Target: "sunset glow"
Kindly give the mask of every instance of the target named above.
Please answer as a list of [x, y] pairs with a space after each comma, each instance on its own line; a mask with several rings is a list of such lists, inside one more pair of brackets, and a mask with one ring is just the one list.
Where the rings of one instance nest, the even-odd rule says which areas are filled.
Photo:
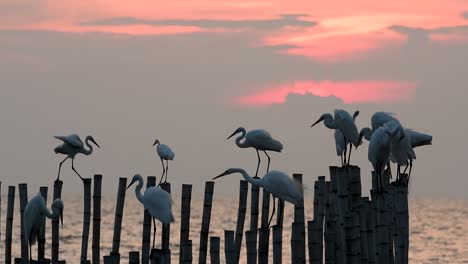
[[246, 95], [235, 99], [235, 103], [246, 105], [261, 105], [282, 104], [286, 102], [287, 96], [291, 94], [302, 95], [310, 94], [320, 97], [335, 97], [341, 100], [345, 103], [375, 103], [396, 102], [407, 101], [415, 97], [416, 87], [415, 83], [407, 82], [377, 81], [357, 81], [347, 82], [325, 81], [315, 82], [317, 81], [300, 81], [289, 84], [285, 84], [262, 89], [249, 95]]

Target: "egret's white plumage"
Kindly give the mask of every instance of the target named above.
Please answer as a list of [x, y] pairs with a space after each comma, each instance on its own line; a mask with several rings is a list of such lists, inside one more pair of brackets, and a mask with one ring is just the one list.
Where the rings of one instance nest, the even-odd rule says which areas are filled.
[[[175, 155], [173, 151], [170, 148], [170, 147], [164, 144], [161, 144], [159, 140], [157, 138], [152, 146], [157, 145], [156, 150], [157, 153], [161, 161], [162, 166], [163, 170], [161, 178], [159, 184], [160, 186], [165, 174], [165, 182], [167, 182], [168, 164], [169, 159], [170, 161], [174, 160]], [[166, 166], [164, 166], [164, 159], [166, 162]]]
[[56, 154], [58, 153], [63, 154], [68, 156], [64, 160], [60, 162], [59, 167], [58, 173], [57, 180], [59, 180], [61, 168], [63, 162], [70, 158], [72, 161], [72, 168], [75, 173], [79, 176], [82, 181], [83, 179], [74, 167], [74, 160], [75, 156], [79, 153], [86, 155], [90, 155], [93, 151], [93, 147], [89, 142], [93, 143], [98, 147], [100, 147], [96, 142], [92, 136], [87, 136], [85, 140], [85, 145], [89, 148], [87, 149], [85, 148], [83, 143], [79, 136], [75, 134], [72, 134], [67, 136], [54, 136], [56, 138], [63, 141], [63, 144], [55, 148], [54, 150]]
[[[334, 129], [335, 133], [334, 134], [336, 150], [338, 156], [342, 157], [342, 165], [346, 165], [346, 155], [348, 143], [350, 145], [349, 152], [348, 165], [351, 154], [352, 144], [356, 147], [360, 145], [359, 133], [355, 124], [355, 118], [359, 115], [359, 111], [357, 111], [351, 116], [347, 111], [340, 109], [336, 109], [334, 112], [334, 116], [328, 113], [323, 114], [311, 127], [323, 121], [327, 128]], [[343, 160], [343, 153], [345, 154], [344, 161]]]
[[432, 145], [432, 136], [430, 135], [414, 131], [415, 130], [410, 129], [406, 129], [406, 131], [410, 136], [411, 141], [411, 145], [413, 148], [422, 146], [427, 145]]
[[57, 219], [61, 217], [63, 226], [63, 210], [64, 206], [62, 201], [59, 199], [57, 199], [51, 204], [52, 212], [47, 209], [46, 204], [44, 199], [40, 193], [39, 193], [30, 199], [25, 208], [24, 213], [23, 221], [24, 227], [25, 237], [30, 249], [30, 260], [32, 260], [31, 252], [32, 244], [33, 246], [39, 238], [45, 234], [44, 226], [46, 216], [51, 219]]
[[376, 129], [384, 125], [386, 123], [390, 121], [394, 121], [398, 123], [400, 123], [401, 122], [397, 119], [395, 114], [393, 113], [386, 112], [380, 111], [381, 112], [376, 112], [372, 115], [371, 120], [371, 124], [372, 130], [374, 133]]
[[[296, 205], [299, 205], [303, 200], [303, 195], [300, 189], [300, 184], [283, 172], [274, 170], [267, 173], [260, 179], [249, 176], [245, 170], [240, 168], [230, 168], [221, 174], [215, 177], [214, 179], [235, 173], [240, 173], [244, 179], [252, 184], [263, 188], [272, 194], [273, 198], [277, 198], [282, 201], [286, 201]], [[270, 218], [269, 225], [275, 212], [275, 203], [273, 200], [273, 205], [274, 205], [272, 214]]]
[[[269, 171], [270, 159], [269, 154], [268, 156], [267, 151], [281, 152], [283, 148], [282, 143], [274, 139], [267, 131], [262, 129], [252, 130], [247, 133], [244, 127], [240, 127], [233, 132], [227, 139], [228, 139], [237, 134], [240, 133], [242, 134], [236, 138], [236, 145], [241, 148], [252, 148], [256, 149], [258, 160], [257, 168], [255, 177], [257, 177], [260, 164], [260, 156], [258, 152], [259, 150], [264, 152], [268, 159], [267, 172]], [[242, 138], [245, 141], [241, 142]]]
[[[175, 221], [172, 211], [172, 200], [170, 194], [164, 190], [158, 187], [150, 187], [145, 190], [144, 194], [140, 193], [144, 184], [142, 176], [137, 174], [133, 178], [127, 189], [137, 181], [137, 185], [135, 189], [135, 193], [137, 198], [144, 207], [150, 214], [153, 218], [154, 226], [154, 232], [156, 227], [155, 224], [154, 219], [158, 220], [164, 224], [169, 224]], [[154, 247], [155, 232], [153, 238], [153, 249]]]

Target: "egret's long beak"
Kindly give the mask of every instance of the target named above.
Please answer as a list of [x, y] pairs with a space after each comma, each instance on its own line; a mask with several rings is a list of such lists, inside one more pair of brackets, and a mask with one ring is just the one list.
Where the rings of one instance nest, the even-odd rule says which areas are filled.
[[311, 127], [312, 127], [321, 122], [322, 120], [323, 122], [323, 118], [321, 118], [323, 117], [319, 118], [316, 122], [311, 125]]
[[223, 173], [213, 178], [214, 181], [216, 179], [227, 175], [224, 171]]
[[137, 181], [133, 180], [132, 181], [129, 185], [128, 184], [127, 190]]
[[63, 209], [60, 209], [60, 213], [59, 213], [61, 221], [61, 224], [63, 228]]
[[157, 143], [155, 141], [152, 146], [155, 146]]
[[235, 131], [228, 137], [227, 138], [226, 140], [230, 139], [232, 137], [239, 132], [237, 130]]
[[100, 148], [99, 144], [92, 138], [90, 138], [90, 141], [94, 143], [98, 148]]

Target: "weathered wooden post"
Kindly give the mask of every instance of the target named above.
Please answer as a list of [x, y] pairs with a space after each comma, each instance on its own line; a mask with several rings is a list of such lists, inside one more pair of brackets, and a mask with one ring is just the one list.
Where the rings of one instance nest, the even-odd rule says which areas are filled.
[[183, 262], [184, 264], [188, 264], [192, 263], [192, 240], [186, 240], [184, 241], [183, 252]]
[[224, 231], [225, 237], [225, 248], [224, 246], [225, 252], [225, 260], [226, 264], [231, 264], [235, 263], [234, 258], [234, 231], [230, 230], [226, 230]]
[[[377, 185], [377, 174], [374, 172], [372, 172], [373, 185], [373, 189], [371, 193], [375, 208], [376, 212], [376, 233], [377, 231], [376, 242], [377, 246], [376, 251], [376, 257], [377, 263], [387, 264], [389, 263], [388, 238], [389, 238], [388, 227], [386, 226], [385, 211], [385, 200], [384, 195], [382, 190], [378, 190]], [[386, 173], [382, 177], [382, 183], [384, 190], [387, 186]]]
[[27, 263], [29, 260], [29, 250], [28, 246], [27, 239], [25, 236], [24, 223], [24, 210], [26, 206], [28, 201], [27, 188], [27, 184], [25, 183], [20, 183], [19, 186], [19, 192], [20, 208], [20, 212], [21, 240], [21, 257], [22, 263]]
[[314, 188], [314, 220], [308, 222], [308, 237], [309, 263], [323, 263], [323, 239], [324, 235], [323, 226], [325, 215], [326, 189], [325, 176], [319, 176], [317, 181], [315, 181]]
[[370, 262], [369, 258], [368, 239], [368, 234], [367, 215], [369, 212], [368, 204], [369, 198], [367, 197], [362, 197], [361, 200], [358, 211], [359, 213], [360, 229], [360, 233], [361, 255], [361, 263], [368, 263]]
[[273, 264], [281, 264], [282, 262], [282, 226], [278, 225], [274, 225], [276, 226], [273, 226]]
[[335, 194], [332, 189], [332, 184], [328, 180], [326, 183], [326, 190], [327, 196], [326, 194], [325, 213], [325, 228], [324, 232], [325, 248], [325, 263], [329, 263], [334, 264], [336, 261], [336, 212], [335, 202], [336, 198]]
[[359, 209], [361, 201], [361, 191], [360, 168], [356, 166], [347, 166], [342, 168], [341, 167], [342, 173], [340, 173], [341, 179], [340, 181], [348, 193], [348, 200], [345, 212], [345, 233], [347, 249], [347, 261], [350, 263], [361, 263], [361, 245], [360, 234], [361, 232], [359, 216]]
[[210, 256], [211, 264], [218, 264], [220, 263], [220, 259], [219, 255], [220, 251], [220, 238], [218, 237], [210, 237]]
[[[152, 217], [146, 209], [144, 209], [143, 229], [142, 234], [142, 246], [141, 263], [143, 264], [147, 264], [149, 263], [150, 251], [151, 235]], [[146, 188], [149, 188], [156, 185], [156, 177], [154, 176], [147, 176]]]
[[210, 221], [213, 196], [214, 186], [214, 181], [207, 181], [205, 184], [205, 189], [203, 209], [202, 222], [200, 235], [199, 254], [199, 264], [205, 264], [206, 262], [207, 249], [209, 230]]
[[[39, 237], [38, 238], [38, 259], [40, 260], [44, 260], [45, 256], [45, 232], [42, 234], [38, 234], [41, 236]], [[47, 204], [47, 199], [48, 187], [46, 186], [41, 186], [40, 189], [41, 196], [44, 198], [45, 202], [46, 206]], [[43, 230], [45, 230], [46, 226], [45, 221], [42, 226]]]
[[246, 240], [247, 261], [248, 264], [255, 264], [257, 261], [257, 251], [256, 247], [257, 235], [257, 231], [251, 230], [249, 230], [245, 232]]
[[83, 180], [84, 194], [84, 202], [83, 221], [82, 240], [81, 251], [81, 255], [80, 259], [82, 264], [90, 263], [87, 259], [88, 242], [90, 225], [91, 213], [91, 185], [92, 179], [90, 178], [84, 178]]
[[[292, 263], [305, 263], [306, 256], [305, 253], [305, 225], [304, 204], [302, 200], [302, 203], [294, 206], [294, 221], [292, 225], [291, 246], [291, 255]], [[299, 183], [301, 193], [303, 194], [302, 178], [302, 174], [293, 174], [294, 180]]]
[[[165, 262], [162, 263], [170, 264], [171, 262], [170, 238], [170, 224], [162, 224], [162, 235], [161, 248], [163, 252]], [[161, 188], [170, 194], [171, 192], [171, 184], [167, 182], [165, 182], [161, 184]]]
[[129, 252], [129, 264], [138, 264], [140, 263], [140, 259], [139, 252], [137, 251], [133, 251]]
[[258, 242], [258, 263], [268, 263], [269, 241], [269, 231], [268, 222], [270, 217], [269, 212], [270, 197], [270, 193], [263, 188], [262, 189], [262, 205], [261, 228], [259, 229]]
[[101, 215], [101, 201], [102, 195], [101, 197], [102, 181], [102, 175], [94, 175], [93, 201], [93, 229], [92, 252], [92, 264], [100, 264], [100, 237]]
[[234, 262], [237, 263], [239, 262], [242, 243], [242, 241], [244, 230], [244, 225], [247, 206], [248, 185], [248, 181], [241, 180], [240, 182], [239, 195], [239, 201], [238, 214], [236, 230], [235, 234], [234, 247]]
[[408, 174], [401, 174], [401, 183], [395, 182], [391, 183], [394, 187], [395, 214], [395, 227], [396, 231], [395, 244], [395, 263], [408, 263], [409, 236], [409, 223], [408, 200], [408, 187], [407, 182]]
[[[55, 219], [53, 220], [52, 221], [52, 237], [51, 258], [51, 262], [55, 264], [55, 263], [59, 263], [59, 219]], [[54, 183], [53, 199], [54, 201], [57, 199], [61, 199], [62, 188], [63, 182], [60, 180], [55, 180]]]
[[332, 166], [328, 169], [330, 169], [330, 173], [332, 190], [334, 198], [334, 205], [336, 213], [335, 220], [336, 218], [335, 227], [336, 232], [335, 235], [335, 248], [336, 262], [337, 264], [346, 263], [345, 223], [344, 225], [345, 220], [344, 211], [346, 207], [347, 203], [347, 189], [342, 186], [342, 180], [340, 167]]
[[120, 263], [120, 255], [119, 251], [120, 245], [121, 230], [123, 217], [123, 212], [126, 192], [126, 188], [127, 178], [123, 177], [119, 177], [119, 181], [116, 207], [115, 211], [114, 226], [113, 238], [112, 249], [110, 253], [111, 258], [114, 263]]
[[[186, 184], [182, 184], [181, 210], [181, 214], [180, 233], [180, 242], [179, 263], [185, 262], [184, 257], [184, 248], [185, 242], [189, 240], [190, 226], [190, 213], [191, 199], [192, 185]], [[192, 253], [190, 251], [190, 256]]]
[[9, 186], [8, 189], [7, 211], [6, 222], [5, 243], [5, 264], [11, 264], [11, 256], [12, 236], [14, 208], [15, 194], [15, 186]]

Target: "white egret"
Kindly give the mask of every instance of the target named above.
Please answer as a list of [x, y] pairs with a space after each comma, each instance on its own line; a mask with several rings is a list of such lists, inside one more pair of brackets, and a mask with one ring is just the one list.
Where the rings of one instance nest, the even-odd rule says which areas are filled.
[[422, 146], [427, 145], [432, 145], [432, 136], [430, 135], [414, 131], [415, 130], [410, 129], [406, 129], [407, 133], [410, 135], [411, 141], [411, 145], [413, 148]]
[[[246, 132], [245, 128], [240, 127], [233, 132], [227, 139], [228, 139], [241, 132], [241, 135], [236, 138], [236, 145], [241, 148], [252, 148], [256, 149], [258, 160], [258, 162], [255, 177], [258, 178], [258, 172], [260, 164], [260, 159], [259, 150], [264, 152], [268, 159], [267, 172], [269, 171], [270, 161], [270, 157], [267, 153], [267, 151], [281, 152], [283, 148], [283, 144], [273, 138], [266, 130], [259, 129]], [[243, 139], [245, 140], [242, 143], [241, 140]]]
[[397, 164], [397, 181], [399, 181], [401, 177], [401, 166], [406, 166], [403, 173], [405, 173], [409, 165], [410, 167], [410, 173], [411, 171], [412, 163], [416, 156], [411, 144], [410, 134], [408, 133], [406, 129], [402, 129], [400, 124], [393, 120], [386, 123], [385, 126], [390, 126], [392, 130], [399, 131], [403, 131], [403, 135], [391, 139], [391, 151], [390, 160]]
[[[355, 118], [359, 115], [359, 111], [357, 111], [351, 116], [347, 111], [340, 109], [336, 109], [334, 112], [334, 116], [328, 113], [323, 114], [311, 127], [312, 127], [324, 120], [325, 127], [335, 130], [335, 142], [337, 150], [337, 154], [341, 156], [343, 152], [341, 149], [344, 149], [344, 161], [342, 165], [346, 165], [346, 160], [347, 146], [349, 142], [349, 155], [347, 164], [349, 165], [350, 161], [352, 146], [353, 144], [356, 148], [360, 145], [359, 137], [359, 133], [355, 124]], [[344, 140], [336, 140], [343, 134]], [[340, 147], [344, 143], [344, 148]]]
[[394, 121], [398, 123], [400, 123], [400, 122], [396, 117], [394, 113], [392, 113], [380, 111], [381, 112], [376, 112], [372, 115], [371, 120], [372, 131], [375, 132], [376, 129], [382, 126], [386, 123], [390, 121]]
[[[165, 174], [165, 182], [167, 182], [168, 164], [168, 160], [173, 160], [175, 156], [174, 152], [170, 149], [170, 147], [164, 144], [161, 144], [159, 140], [157, 138], [152, 146], [157, 145], [156, 150], [159, 157], [161, 161], [163, 171], [159, 184], [160, 186], [161, 184]], [[166, 162], [166, 167], [164, 167], [164, 159]]]
[[67, 136], [55, 136], [55, 138], [62, 140], [64, 143], [54, 149], [55, 153], [63, 154], [68, 156], [64, 160], [60, 162], [59, 167], [58, 173], [57, 180], [59, 180], [61, 168], [62, 164], [68, 159], [71, 158], [72, 162], [72, 168], [75, 173], [79, 176], [82, 181], [83, 179], [79, 173], [75, 170], [74, 165], [74, 160], [75, 156], [79, 153], [86, 155], [90, 155], [93, 151], [93, 147], [89, 142], [94, 143], [99, 149], [100, 147], [96, 142], [92, 136], [87, 136], [85, 140], [85, 144], [89, 147], [86, 150], [82, 141], [79, 136], [75, 134], [72, 134]]
[[381, 178], [384, 171], [385, 165], [389, 164], [391, 152], [391, 144], [392, 140], [398, 133], [394, 126], [390, 126], [386, 124], [386, 125], [377, 128], [372, 134], [369, 145], [368, 150], [368, 160], [370, 161], [377, 176], [377, 183], [378, 189], [383, 190], [382, 178]]
[[138, 183], [135, 190], [136, 197], [153, 218], [153, 249], [155, 244], [156, 224], [155, 219], [159, 220], [162, 224], [169, 224], [175, 221], [172, 211], [172, 200], [170, 194], [164, 190], [158, 187], [150, 187], [145, 190], [144, 194], [140, 193], [144, 184], [142, 176], [137, 174], [133, 178], [127, 189], [131, 187], [135, 182], [139, 182]]
[[274, 170], [267, 173], [261, 178], [255, 178], [248, 175], [244, 169], [238, 168], [230, 168], [221, 174], [213, 178], [213, 180], [230, 174], [236, 173], [240, 173], [244, 178], [244, 179], [252, 184], [263, 188], [267, 191], [273, 195], [273, 209], [272, 214], [269, 220], [268, 227], [270, 224], [276, 209], [276, 204], [274, 199], [277, 198], [284, 202], [285, 201], [289, 202], [296, 205], [300, 204], [303, 200], [303, 196], [300, 190], [300, 184], [283, 172]]
[[45, 221], [45, 217], [55, 220], [60, 217], [63, 227], [63, 210], [64, 206], [62, 200], [57, 199], [51, 204], [52, 212], [47, 209], [46, 204], [44, 199], [40, 193], [31, 198], [25, 207], [23, 221], [25, 234], [25, 238], [29, 246], [30, 252], [30, 261], [32, 261], [32, 246], [36, 241], [39, 242], [39, 238], [45, 234], [44, 225]]

